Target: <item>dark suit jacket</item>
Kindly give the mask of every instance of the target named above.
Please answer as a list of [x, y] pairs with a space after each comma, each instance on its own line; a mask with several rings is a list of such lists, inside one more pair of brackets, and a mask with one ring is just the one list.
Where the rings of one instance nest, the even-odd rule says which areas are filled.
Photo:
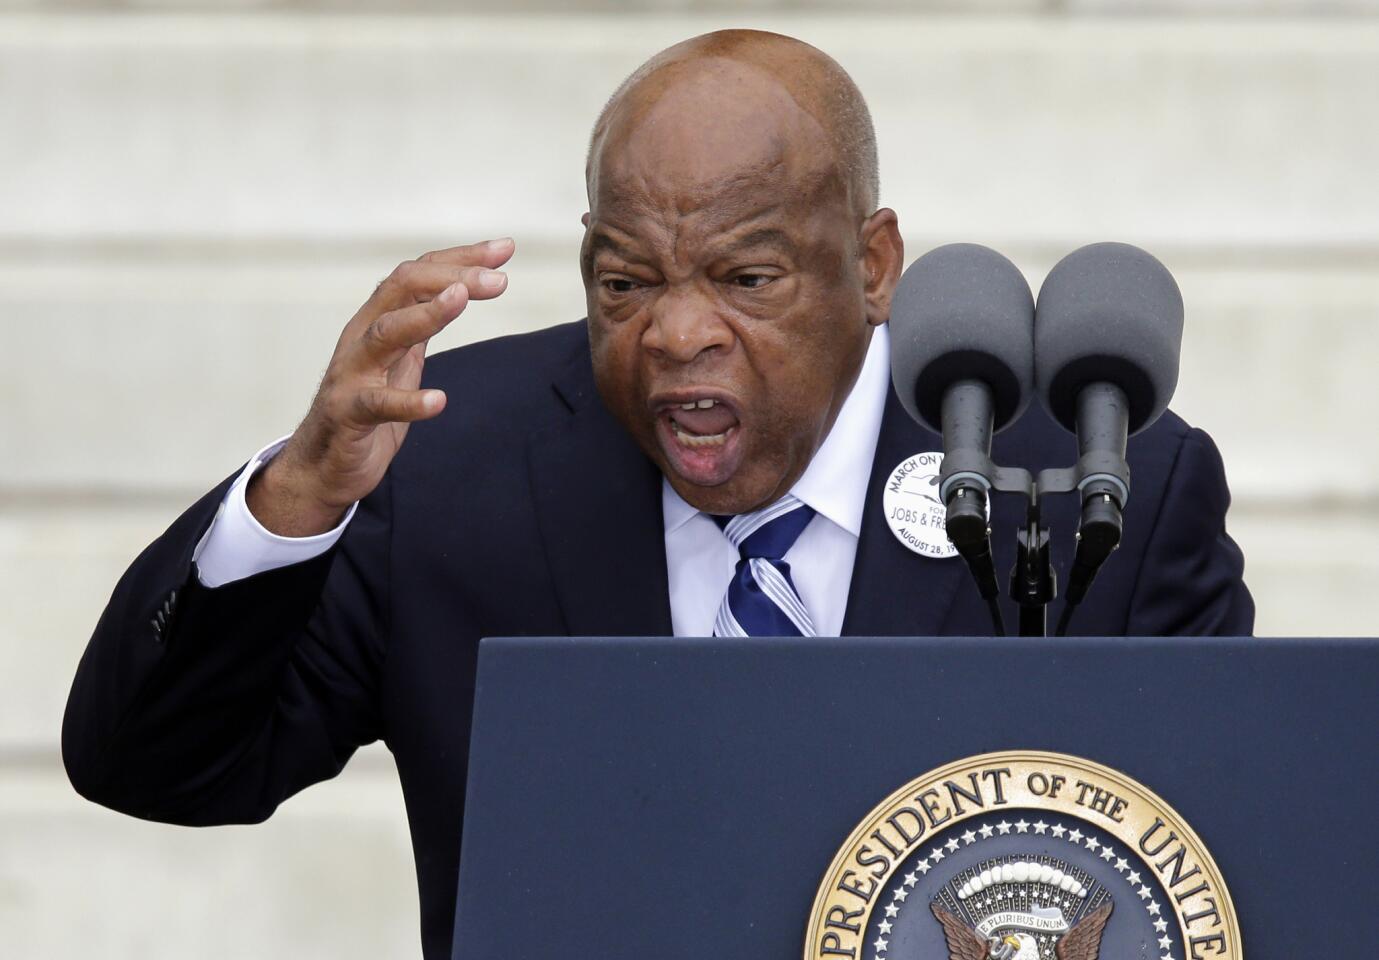
[[[671, 633], [658, 472], [605, 410], [595, 391], [585, 325], [576, 323], [442, 353], [428, 360], [427, 381], [449, 392], [448, 410], [435, 421], [414, 425], [380, 488], [364, 501], [340, 543], [328, 555], [211, 590], [199, 585], [190, 556], [227, 490], [228, 478], [194, 505], [137, 558], [117, 586], [78, 669], [64, 722], [63, 751], [70, 777], [83, 796], [135, 816], [192, 825], [262, 821], [296, 790], [337, 774], [356, 747], [382, 738], [395, 755], [407, 806], [419, 879], [425, 956], [450, 957], [477, 643], [488, 635], [663, 635]], [[1219, 455], [1208, 437], [1170, 413], [1129, 444], [1134, 492], [1126, 510], [1124, 547], [1109, 560], [1073, 624], [1077, 633], [1110, 635], [1249, 634], [1254, 607], [1242, 580], [1242, 556], [1223, 528], [1229, 498]], [[910, 422], [893, 395], [886, 406], [843, 629], [850, 635], [987, 635], [990, 622], [961, 562], [923, 559], [907, 551], [888, 530], [879, 505], [883, 479], [903, 458], [941, 447], [940, 438]], [[997, 461], [1035, 468], [1075, 460], [1074, 440], [1036, 411], [996, 439]], [[1060, 576], [1066, 578], [1076, 505], [1064, 496], [1048, 506]], [[998, 570], [1009, 571], [1021, 505], [999, 501], [994, 509]]]

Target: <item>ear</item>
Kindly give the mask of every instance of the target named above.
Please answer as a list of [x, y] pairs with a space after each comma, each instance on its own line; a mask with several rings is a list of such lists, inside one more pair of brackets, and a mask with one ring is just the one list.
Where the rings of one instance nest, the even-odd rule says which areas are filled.
[[875, 327], [885, 323], [889, 318], [891, 301], [902, 271], [904, 260], [904, 245], [898, 227], [898, 216], [890, 208], [882, 208], [870, 216], [862, 225], [860, 237], [860, 262], [868, 322]]

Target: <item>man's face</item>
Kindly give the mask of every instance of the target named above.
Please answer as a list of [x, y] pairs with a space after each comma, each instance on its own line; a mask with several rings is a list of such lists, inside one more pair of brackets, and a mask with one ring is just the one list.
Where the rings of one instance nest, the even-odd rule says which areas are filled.
[[860, 370], [870, 336], [859, 235], [862, 224], [851, 208], [820, 129], [783, 91], [777, 110], [712, 108], [713, 89], [690, 82], [667, 93], [625, 133], [611, 128], [591, 177], [591, 207], [582, 255], [594, 370], [605, 403], [688, 502], [711, 513], [742, 513], [778, 499], [795, 483], [822, 442]]

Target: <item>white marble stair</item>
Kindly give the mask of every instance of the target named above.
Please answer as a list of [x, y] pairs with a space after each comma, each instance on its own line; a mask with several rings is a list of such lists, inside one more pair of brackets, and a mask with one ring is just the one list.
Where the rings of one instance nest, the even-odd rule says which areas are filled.
[[883, 201], [899, 210], [911, 256], [953, 239], [987, 243], [1013, 256], [1035, 285], [1060, 254], [1091, 240], [1122, 239], [1156, 251], [1181, 281], [1189, 312], [1177, 408], [1222, 446], [1237, 499], [1229, 526], [1246, 551], [1262, 634], [1379, 634], [1369, 598], [1379, 565], [1379, 447], [1359, 425], [1379, 404], [1379, 123], [1379, 1], [1360, 0], [866, 0], [841, 6], [814, 0], [655, 0], [636, 7], [613, 0], [516, 0], [501, 12], [471, 0], [0, 0], [0, 506], [0, 958], [416, 956], [416, 898], [401, 802], [387, 752], [366, 749], [340, 780], [305, 792], [264, 826], [192, 832], [137, 823], [88, 805], [68, 789], [56, 753], [61, 711], [75, 661], [120, 570], [184, 505], [301, 416], [342, 322], [395, 262], [435, 246], [510, 232], [520, 241], [507, 296], [476, 307], [436, 342], [437, 348], [580, 317], [583, 297], [575, 264], [587, 128], [609, 92], [640, 59], [672, 41], [724, 25], [762, 26], [796, 34], [828, 50], [855, 74], [876, 115], [883, 165]]

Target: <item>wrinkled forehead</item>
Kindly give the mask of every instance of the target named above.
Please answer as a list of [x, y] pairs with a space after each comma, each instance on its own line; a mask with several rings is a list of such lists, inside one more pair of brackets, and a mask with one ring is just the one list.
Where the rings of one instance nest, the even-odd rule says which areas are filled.
[[845, 192], [835, 148], [819, 120], [799, 103], [789, 89], [761, 68], [722, 57], [665, 66], [634, 85], [611, 111], [591, 160], [589, 183], [591, 211], [595, 216], [634, 207], [646, 212], [685, 215], [748, 205], [817, 203], [825, 191]]

